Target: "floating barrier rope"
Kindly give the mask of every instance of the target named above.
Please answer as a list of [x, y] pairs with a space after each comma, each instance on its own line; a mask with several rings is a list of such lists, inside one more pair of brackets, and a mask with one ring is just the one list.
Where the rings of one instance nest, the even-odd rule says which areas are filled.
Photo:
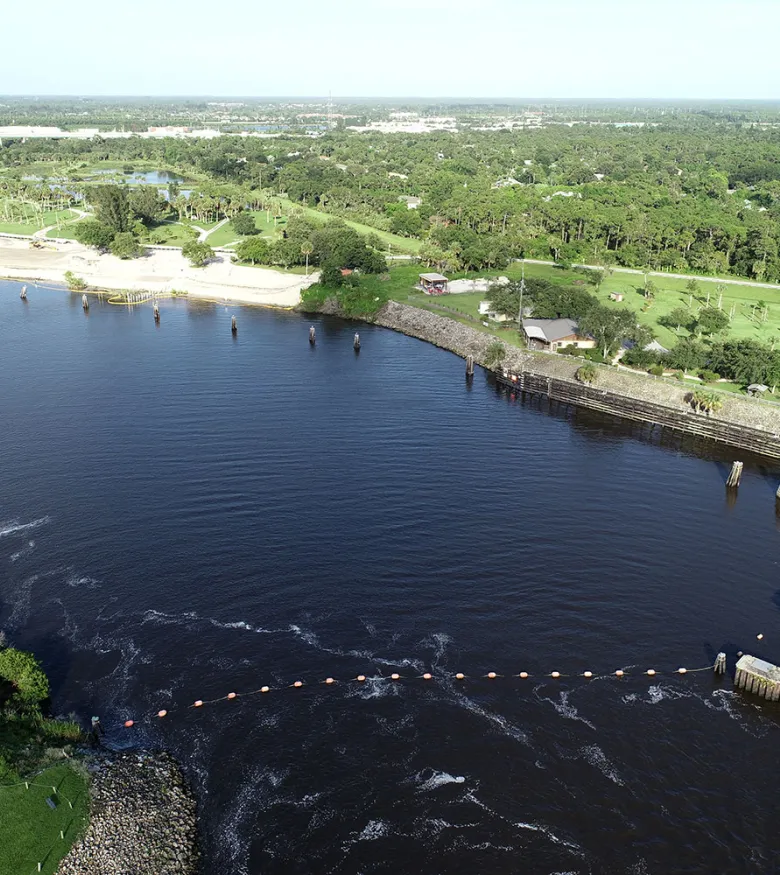
[[[716, 669], [716, 663], [696, 668], [680, 667], [674, 670], [661, 671], [651, 668], [638, 672], [627, 669], [618, 669], [613, 672], [597, 674], [589, 670], [578, 673], [566, 673], [555, 671], [544, 674], [535, 674], [525, 671], [514, 674], [503, 674], [493, 671], [477, 675], [468, 675], [462, 672], [434, 674], [429, 671], [419, 675], [402, 675], [398, 673], [370, 676], [362, 674], [344, 679], [329, 677], [319, 681], [309, 682], [299, 679], [284, 685], [264, 685], [256, 689], [243, 692], [229, 692], [225, 695], [210, 699], [197, 699], [189, 705], [160, 710], [141, 719], [147, 721], [165, 718], [178, 712], [194, 710], [224, 702], [307, 687], [361, 685], [371, 682], [385, 682], [391, 684], [420, 680], [426, 682], [441, 680], [459, 681], [474, 680], [526, 679], [541, 680], [582, 679], [589, 681], [607, 679], [619, 680], [625, 678], [639, 677], [654, 678], [660, 676], [683, 676]], [[139, 721], [127, 718], [122, 725], [128, 729], [137, 725]]]

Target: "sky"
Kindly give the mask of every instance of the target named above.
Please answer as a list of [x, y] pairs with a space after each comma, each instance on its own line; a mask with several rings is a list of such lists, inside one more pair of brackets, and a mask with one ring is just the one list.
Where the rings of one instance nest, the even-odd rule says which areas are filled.
[[0, 22], [0, 94], [286, 96], [380, 97], [553, 98], [780, 98], [780, 62], [775, 43], [780, 27], [780, 0], [282, 0], [231, 0], [222, 4], [211, 0], [39, 0], [35, 3], [3, 0]]

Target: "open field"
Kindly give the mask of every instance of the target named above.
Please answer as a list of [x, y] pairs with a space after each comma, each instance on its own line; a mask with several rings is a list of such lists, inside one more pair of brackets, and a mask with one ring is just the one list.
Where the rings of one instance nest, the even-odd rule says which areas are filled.
[[[643, 310], [647, 302], [642, 293], [643, 281], [641, 276], [617, 273], [607, 276], [596, 295], [603, 303], [616, 307], [627, 306], [636, 311], [639, 321], [651, 327], [660, 343], [670, 348], [678, 338], [674, 330], [658, 324], [658, 319], [680, 306], [688, 307], [690, 292], [685, 288], [687, 279], [653, 277], [658, 290], [649, 307]], [[485, 328], [478, 313], [479, 302], [486, 298], [481, 292], [440, 296], [423, 295], [414, 288], [418, 274], [425, 269], [415, 263], [392, 266], [385, 281], [377, 277], [364, 277], [362, 283], [376, 284], [377, 290], [398, 301], [460, 318], [511, 343], [519, 342], [516, 331], [494, 325]], [[730, 284], [722, 287], [723, 309], [728, 313], [732, 305], [736, 305], [735, 316], [725, 336], [754, 339], [765, 342], [780, 340], [780, 289], [760, 289], [748, 285]], [[544, 265], [526, 264], [525, 277], [540, 277], [561, 284], [584, 281], [581, 274]], [[516, 263], [501, 271], [484, 271], [473, 273], [451, 273], [450, 279], [485, 277], [503, 275], [519, 281], [523, 265]], [[708, 290], [711, 304], [716, 306], [720, 292], [715, 283], [701, 282], [692, 303], [692, 314], [705, 305]], [[766, 324], [751, 318], [751, 305], [763, 300], [770, 310]], [[623, 293], [625, 299], [619, 304], [609, 300], [609, 294]], [[688, 332], [682, 328], [679, 336], [687, 336]]]
[[[18, 875], [36, 872], [38, 863], [42, 863], [41, 872], [53, 875], [61, 858], [66, 854], [86, 823], [88, 812], [88, 791], [86, 779], [69, 764], [59, 764], [30, 779], [29, 789], [22, 783], [16, 786], [0, 786], [0, 875]], [[52, 798], [56, 805], [53, 810], [46, 802], [47, 797]], [[59, 836], [62, 830], [64, 840]]]
[[69, 222], [76, 219], [76, 213], [68, 209], [57, 211], [49, 211], [36, 215], [31, 207], [27, 207], [27, 220], [7, 222], [0, 221], [0, 233], [31, 235], [49, 225], [53, 225], [58, 222]]
[[[229, 221], [208, 237], [207, 241], [212, 247], [221, 246], [225, 246], [239, 242], [245, 238], [238, 235], [233, 229], [232, 225]], [[267, 211], [252, 211], [248, 214], [252, 215], [255, 221], [255, 226], [260, 232], [260, 236], [267, 238], [273, 237], [284, 225], [286, 220], [282, 220], [277, 228], [275, 224], [272, 216], [269, 222]]]

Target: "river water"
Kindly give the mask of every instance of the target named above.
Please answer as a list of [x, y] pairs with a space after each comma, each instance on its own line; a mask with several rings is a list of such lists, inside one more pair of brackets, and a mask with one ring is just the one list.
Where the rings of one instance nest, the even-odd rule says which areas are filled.
[[[111, 746], [167, 746], [181, 759], [199, 798], [206, 873], [776, 873], [780, 708], [733, 692], [708, 671], [679, 676], [673, 670], [710, 665], [718, 651], [748, 650], [780, 661], [780, 539], [773, 498], [780, 471], [748, 462], [737, 500], [727, 501], [724, 480], [731, 452], [692, 446], [591, 414], [514, 400], [496, 389], [480, 370], [467, 386], [461, 359], [384, 329], [361, 326], [362, 352], [352, 351], [353, 324], [317, 319], [317, 346], [307, 344], [309, 320], [295, 314], [166, 301], [157, 327], [149, 310], [94, 303], [85, 316], [77, 296], [30, 287], [25, 305], [15, 283], [0, 283], [0, 454], [0, 624], [19, 646], [36, 649], [51, 677], [57, 713], [101, 714]], [[189, 704], [267, 685], [272, 692], [188, 709]], [[583, 670], [609, 676], [620, 667], [627, 676], [585, 680]], [[238, 313], [239, 334], [231, 338], [231, 314]]]

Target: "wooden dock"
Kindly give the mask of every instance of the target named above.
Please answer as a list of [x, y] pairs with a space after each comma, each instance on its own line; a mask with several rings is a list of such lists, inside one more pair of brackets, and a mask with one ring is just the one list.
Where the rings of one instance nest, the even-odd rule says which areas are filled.
[[702, 415], [690, 409], [676, 408], [613, 393], [597, 386], [590, 386], [576, 381], [521, 371], [514, 373], [505, 371], [494, 374], [497, 384], [516, 393], [545, 396], [552, 402], [587, 408], [629, 420], [637, 421], [722, 443], [772, 458], [780, 458], [780, 435]]
[[736, 663], [735, 686], [774, 702], [780, 700], [780, 667], [753, 656], [743, 655]]

